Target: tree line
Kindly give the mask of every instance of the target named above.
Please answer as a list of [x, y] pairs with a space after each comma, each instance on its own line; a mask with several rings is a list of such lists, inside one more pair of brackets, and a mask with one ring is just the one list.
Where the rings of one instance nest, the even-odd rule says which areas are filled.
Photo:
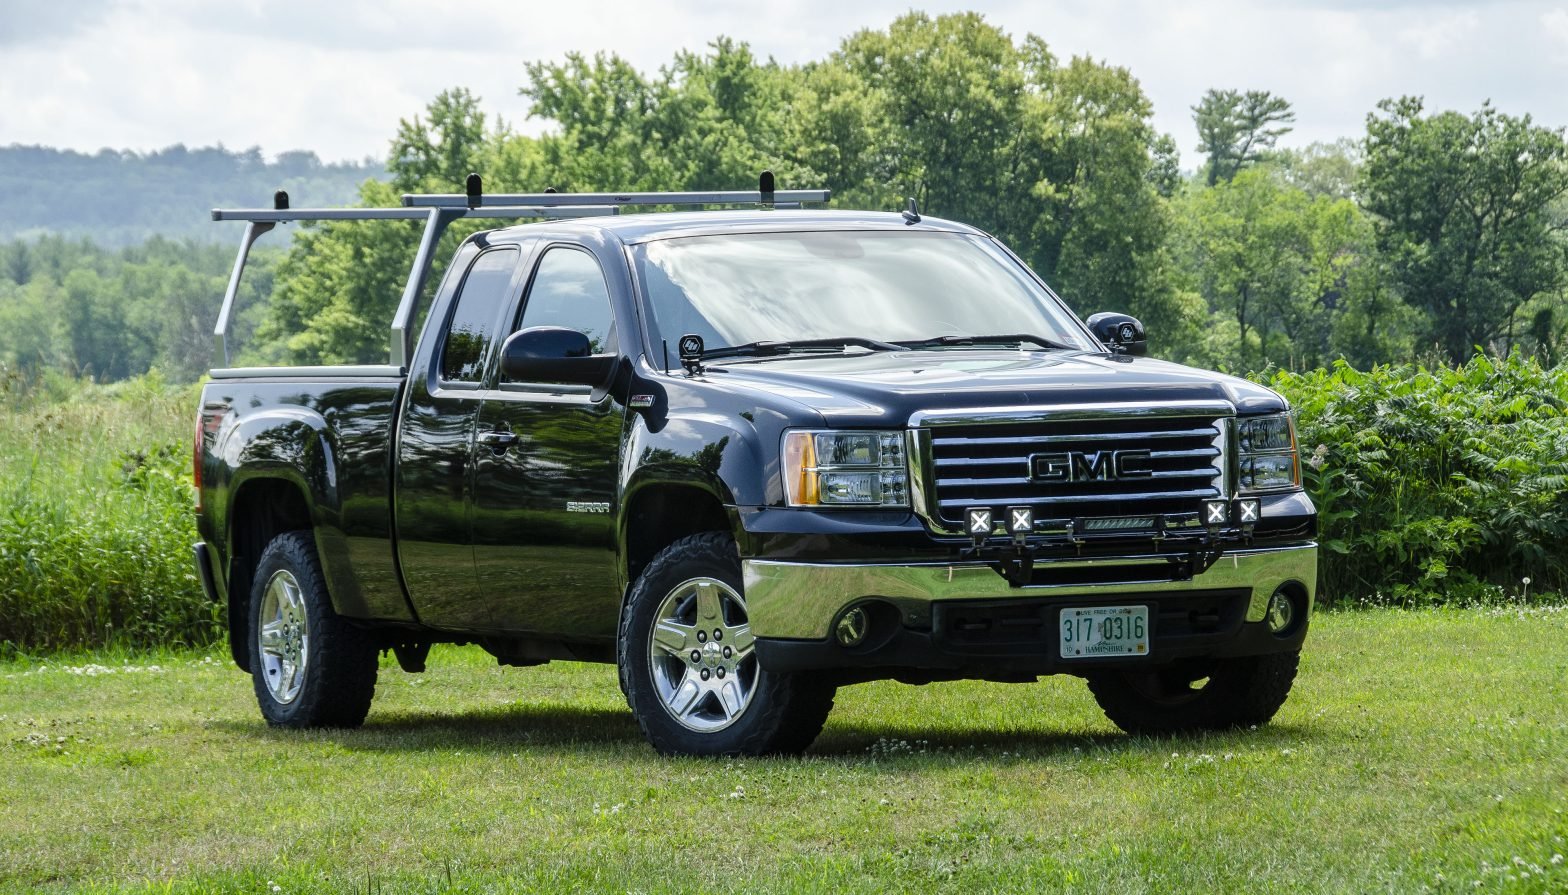
[[[459, 192], [469, 171], [483, 174], [487, 192], [745, 189], [763, 169], [775, 171], [782, 187], [831, 187], [834, 207], [895, 210], [913, 196], [923, 212], [973, 223], [1006, 241], [1080, 313], [1120, 309], [1145, 320], [1155, 352], [1171, 359], [1238, 371], [1321, 368], [1341, 358], [1359, 369], [1391, 361], [1459, 363], [1476, 352], [1523, 352], [1555, 365], [1568, 343], [1568, 156], [1564, 133], [1486, 106], [1471, 113], [1427, 110], [1417, 97], [1387, 99], [1368, 115], [1365, 134], [1295, 150], [1277, 146], [1296, 120], [1287, 98], [1256, 90], [1211, 89], [1193, 109], [1193, 131], [1181, 143], [1154, 130], [1150, 102], [1130, 71], [1089, 58], [1060, 59], [1037, 35], [1016, 39], [972, 12], [935, 17], [911, 12], [884, 29], [853, 33], [823, 59], [792, 66], [757, 57], [745, 43], [721, 37], [702, 51], [681, 51], [655, 73], [640, 72], [619, 56], [570, 54], [562, 61], [529, 63], [521, 91], [550, 129], [538, 136], [520, 134], [488, 116], [467, 90], [449, 89], [394, 131], [384, 180], [363, 181], [357, 197], [365, 205], [393, 205], [404, 191]], [[254, 323], [244, 359], [254, 362], [373, 362], [385, 359], [387, 328], [416, 245], [417, 225], [392, 222], [304, 226], [276, 268], [276, 288]], [[442, 255], [477, 225], [453, 227]], [[1181, 148], [1198, 152], [1184, 174]], [[11, 355], [0, 331], [0, 362]]]
[[[0, 372], [34, 380], [57, 372], [109, 382], [141, 375], [155, 368], [172, 381], [193, 382], [214, 365], [215, 346], [212, 331], [233, 260], [233, 247], [154, 237], [138, 245], [112, 250], [86, 240], [49, 236], [41, 239], [0, 244]], [[245, 337], [266, 313], [262, 298], [272, 291], [272, 270], [281, 252], [255, 251], [242, 284], [236, 333]]]
[[[569, 54], [562, 62], [531, 62], [522, 92], [554, 129], [535, 138], [492, 124], [471, 94], [458, 88], [439, 95], [424, 116], [401, 122], [392, 143], [389, 185], [367, 185], [361, 198], [379, 204], [407, 190], [458, 191], [467, 172], [480, 171], [491, 191], [717, 189], [744, 187], [769, 168], [788, 186], [830, 186], [837, 207], [893, 210], [913, 196], [924, 212], [974, 223], [1008, 242], [1081, 313], [1115, 309], [1143, 317], [1165, 357], [1236, 370], [1317, 368], [1341, 358], [1358, 367], [1398, 360], [1460, 362], [1476, 351], [1525, 351], [1553, 364], [1564, 348], [1568, 278], [1568, 152], [1563, 133], [1485, 106], [1472, 114], [1427, 111], [1419, 98], [1387, 99], [1369, 115], [1364, 136], [1297, 150], [1276, 148], [1295, 120], [1288, 100], [1262, 91], [1212, 90], [1192, 109], [1200, 165], [1184, 176], [1175, 140], [1153, 129], [1150, 102], [1129, 70], [1086, 58], [1060, 59], [1034, 34], [1017, 41], [975, 13], [931, 17], [911, 12], [882, 29], [854, 33], [824, 59], [796, 66], [757, 58], [745, 44], [721, 37], [704, 52], [681, 51], [654, 75], [643, 74], [618, 56]], [[300, 361], [367, 360], [380, 356], [402, 266], [375, 271], [354, 259], [412, 254], [408, 234], [329, 224], [306, 235], [280, 267], [279, 291], [263, 331], [276, 358]]]

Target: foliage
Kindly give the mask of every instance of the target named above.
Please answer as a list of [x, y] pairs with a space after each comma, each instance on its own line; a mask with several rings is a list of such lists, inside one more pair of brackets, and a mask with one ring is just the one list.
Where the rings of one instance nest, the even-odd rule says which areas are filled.
[[1290, 132], [1296, 116], [1288, 101], [1265, 91], [1246, 91], [1210, 89], [1193, 109], [1194, 119], [1200, 140], [1198, 149], [1207, 157], [1206, 178], [1209, 186], [1231, 179], [1245, 167], [1263, 159], [1280, 137]]
[[1299, 149], [1278, 149], [1270, 157], [1287, 183], [1301, 189], [1312, 197], [1325, 196], [1335, 199], [1355, 199], [1357, 182], [1363, 162], [1360, 142], [1354, 138], [1343, 137], [1331, 143], [1318, 142]]
[[[105, 381], [136, 377], [155, 368], [174, 381], [192, 382], [213, 365], [215, 347], [212, 332], [233, 260], [233, 249], [154, 237], [141, 245], [109, 251], [85, 241], [46, 236], [36, 241], [0, 244], [0, 364], [31, 378], [52, 369]], [[234, 339], [244, 341], [261, 312], [262, 298], [270, 291], [275, 254], [257, 249], [242, 283]]]
[[155, 236], [228, 244], [238, 235], [237, 225], [214, 226], [208, 213], [215, 207], [268, 207], [274, 189], [288, 189], [296, 206], [335, 206], [350, 201], [362, 180], [384, 176], [379, 163], [324, 163], [311, 151], [287, 151], [268, 162], [257, 148], [236, 152], [219, 147], [189, 148], [178, 144], [158, 151], [143, 153], [105, 149], [93, 154], [34, 146], [0, 146], [0, 241], [51, 234], [75, 239], [86, 238], [107, 247], [128, 247]]
[[[1018, 42], [974, 13], [932, 17], [910, 12], [883, 31], [862, 31], [846, 39], [827, 59], [798, 67], [759, 61], [746, 45], [721, 37], [704, 54], [683, 51], [651, 78], [617, 56], [569, 54], [560, 62], [531, 62], [522, 92], [556, 129], [535, 138], [488, 126], [474, 99], [462, 89], [441, 94], [421, 119], [401, 123], [388, 167], [394, 189], [457, 189], [466, 171], [481, 171], [489, 191], [718, 189], [753, 184], [760, 169], [772, 169], [785, 187], [826, 183], [834, 189], [836, 207], [892, 210], [914, 195], [925, 212], [967, 220], [1004, 238], [1083, 312], [1114, 308], [1137, 314], [1164, 332], [1180, 332], [1188, 310], [1171, 288], [1165, 198], [1175, 185], [1173, 144], [1153, 131], [1148, 100], [1128, 71], [1080, 58], [1062, 65], [1036, 36]], [[365, 225], [327, 225], [308, 230], [283, 266], [272, 319], [262, 328], [263, 352], [298, 362], [383, 358], [384, 332], [413, 240], [390, 226], [368, 235]], [[361, 199], [380, 202], [391, 195], [368, 184]]]
[[1257, 165], [1211, 188], [1188, 187], [1175, 198], [1178, 224], [1175, 242], [1188, 287], [1204, 298], [1212, 321], [1200, 343], [1184, 346], [1187, 361], [1243, 371], [1279, 367], [1296, 370], [1318, 367], [1341, 357], [1360, 367], [1408, 353], [1415, 314], [1388, 295], [1368, 219], [1351, 200], [1310, 193], [1291, 184], [1279, 168]]
[[[1276, 146], [1296, 120], [1288, 100], [1263, 90], [1209, 90], [1193, 109], [1200, 154], [1197, 173], [1183, 177], [1174, 138], [1154, 131], [1150, 101], [1130, 71], [1089, 58], [1059, 58], [1038, 35], [1012, 36], [974, 12], [934, 16], [913, 12], [846, 37], [822, 59], [788, 65], [760, 58], [745, 43], [722, 36], [647, 73], [612, 53], [527, 62], [520, 91], [544, 132], [522, 135], [486, 115], [477, 97], [462, 88], [441, 92], [421, 115], [397, 122], [386, 166], [325, 165], [308, 152], [285, 153], [269, 163], [258, 153], [176, 147], [147, 155], [107, 152], [89, 156], [30, 147], [0, 149], [0, 221], [25, 222], [25, 233], [87, 231], [107, 245], [156, 229], [204, 239], [231, 232], [204, 222], [208, 206], [258, 204], [276, 185], [290, 188], [297, 204], [396, 204], [399, 191], [458, 191], [467, 172], [481, 172], [488, 191], [735, 189], [769, 168], [785, 187], [828, 185], [837, 208], [895, 210], [914, 196], [923, 212], [976, 224], [1009, 244], [1081, 314], [1120, 310], [1145, 320], [1156, 352], [1166, 358], [1236, 370], [1313, 367], [1342, 358], [1358, 369], [1389, 362], [1461, 363], [1473, 353], [1523, 351], [1553, 365], [1568, 347], [1568, 160], [1563, 133], [1494, 111], [1427, 113], [1419, 99], [1387, 100], [1369, 117], [1366, 134], [1292, 150]], [[136, 250], [187, 266], [198, 278], [181, 282], [154, 272], [121, 278], [86, 248], [40, 285], [28, 286], [31, 248], [0, 247], [0, 362], [119, 378], [157, 368], [186, 379], [208, 366], [207, 336], [226, 257], [173, 257], [156, 241]], [[384, 361], [389, 324], [417, 246], [418, 224], [352, 222], [304, 226], [280, 269], [278, 297], [259, 311], [271, 281], [257, 269], [242, 304], [243, 363]], [[490, 222], [456, 223], [437, 250], [429, 295], [458, 241]]]
[[0, 367], [0, 528], [0, 649], [53, 649], [91, 645], [138, 647], [209, 644], [221, 629], [216, 607], [205, 601], [189, 551], [196, 539], [190, 478], [191, 422], [196, 393], [188, 387], [169, 387], [156, 375], [104, 387], [53, 375], [31, 385]]
[[[1559, 203], [1568, 193], [1568, 148], [1563, 131], [1533, 125], [1529, 116], [1511, 117], [1486, 105], [1469, 117], [1452, 111], [1426, 115], [1419, 97], [1380, 102], [1378, 114], [1369, 115], [1361, 192], [1377, 226], [1378, 243], [1402, 300], [1427, 312], [1423, 343], [1437, 346], [1450, 361], [1463, 360], [1478, 346], [1507, 352], [1527, 334], [1515, 332], [1516, 312], [1533, 298], [1561, 294], [1568, 286], [1568, 244], [1562, 237], [1568, 222]], [[1549, 314], [1535, 325], [1544, 335], [1555, 328]]]
[[1060, 675], [1029, 684], [954, 682], [915, 688], [888, 681], [842, 688], [823, 734], [806, 758], [670, 759], [654, 754], [638, 731], [609, 667], [557, 661], [537, 668], [502, 668], [476, 647], [435, 646], [426, 673], [409, 675], [385, 658], [368, 724], [359, 730], [273, 731], [259, 718], [250, 681], [221, 652], [58, 656], [0, 663], [0, 890], [198, 895], [296, 893], [684, 892], [702, 890], [722, 860], [723, 888], [750, 893], [1282, 893], [1560, 893], [1568, 883], [1568, 792], [1568, 703], [1561, 690], [1568, 609], [1540, 609], [1336, 612], [1315, 614], [1295, 690], [1274, 724], [1251, 730], [1152, 739], [1115, 733], [1078, 679]]
[[1376, 602], [1461, 601], [1526, 592], [1563, 591], [1568, 579], [1568, 369], [1547, 370], [1517, 354], [1504, 359], [1476, 358], [1458, 369], [1384, 365], [1362, 373], [1341, 362], [1328, 371], [1277, 374], [1270, 383], [1288, 397], [1296, 410], [1307, 487], [1320, 513], [1322, 551], [1320, 587], [1328, 600], [1367, 595]]

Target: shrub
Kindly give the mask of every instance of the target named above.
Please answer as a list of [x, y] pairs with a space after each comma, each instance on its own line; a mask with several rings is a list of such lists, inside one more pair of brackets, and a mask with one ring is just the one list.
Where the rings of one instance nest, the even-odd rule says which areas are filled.
[[1479, 356], [1458, 369], [1384, 365], [1362, 373], [1341, 363], [1326, 371], [1275, 374], [1269, 383], [1288, 397], [1297, 411], [1304, 476], [1320, 514], [1322, 555], [1319, 590], [1326, 599], [1357, 597], [1379, 602], [1462, 602], [1565, 589], [1568, 551], [1568, 367], [1544, 371], [1535, 361], [1515, 355], [1504, 360]]

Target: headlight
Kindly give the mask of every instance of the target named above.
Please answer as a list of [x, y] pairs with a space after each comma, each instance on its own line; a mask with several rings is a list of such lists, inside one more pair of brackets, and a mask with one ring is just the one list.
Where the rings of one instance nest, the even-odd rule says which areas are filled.
[[853, 431], [826, 432], [818, 431], [792, 431], [785, 434], [782, 453], [782, 469], [787, 501], [792, 506], [908, 506], [908, 475], [903, 432]]
[[1293, 420], [1289, 413], [1237, 420], [1239, 459], [1239, 490], [1243, 492], [1286, 490], [1301, 487], [1301, 476]]

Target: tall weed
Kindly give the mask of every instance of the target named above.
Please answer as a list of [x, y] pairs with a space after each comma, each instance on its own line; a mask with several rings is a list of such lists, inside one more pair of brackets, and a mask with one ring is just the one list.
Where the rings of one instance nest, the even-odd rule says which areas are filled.
[[0, 651], [47, 649], [88, 645], [139, 646], [208, 644], [221, 631], [220, 618], [202, 594], [190, 551], [196, 538], [190, 477], [190, 450], [196, 393], [189, 387], [170, 387], [153, 374], [107, 387], [66, 380], [25, 384], [9, 378], [0, 397]]

